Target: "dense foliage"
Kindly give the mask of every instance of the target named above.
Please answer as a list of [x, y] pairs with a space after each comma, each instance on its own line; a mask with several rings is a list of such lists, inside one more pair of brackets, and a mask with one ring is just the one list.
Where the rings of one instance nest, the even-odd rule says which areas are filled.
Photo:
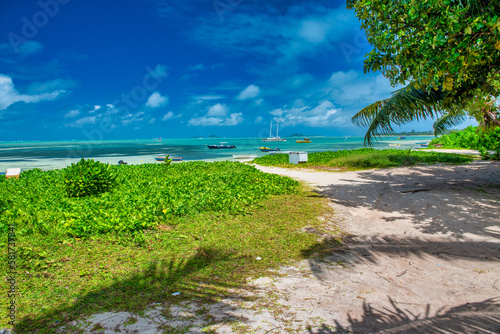
[[233, 162], [188, 162], [174, 165], [157, 164], [110, 166], [110, 173], [117, 175], [118, 183], [111, 191], [95, 196], [71, 197], [67, 195], [64, 178], [66, 170], [55, 170], [44, 172], [36, 169], [23, 172], [19, 180], [9, 179], [0, 183], [0, 192], [1, 204], [0, 225], [1, 231], [5, 232], [9, 223], [17, 223], [19, 233], [45, 233], [56, 230], [63, 235], [80, 236], [108, 233], [115, 231], [135, 231], [151, 228], [160, 223], [168, 223], [172, 217], [207, 211], [235, 213], [245, 212], [249, 206], [268, 196], [293, 192], [299, 182], [280, 176], [262, 173], [253, 167]]
[[256, 164], [271, 166], [285, 166], [289, 167], [296, 166], [313, 166], [336, 167], [344, 169], [357, 169], [376, 168], [395, 167], [405, 165], [414, 165], [420, 163], [463, 163], [470, 162], [472, 158], [462, 155], [420, 151], [390, 149], [386, 150], [377, 150], [370, 148], [363, 148], [355, 150], [347, 150], [320, 152], [308, 153], [308, 162], [298, 165], [293, 165], [288, 162], [289, 156], [285, 154], [267, 155], [253, 160]]
[[380, 71], [391, 80], [392, 85], [405, 84], [411, 79], [415, 88], [425, 86], [431, 89], [442, 88], [457, 95], [463, 94], [465, 90], [483, 86], [488, 78], [493, 74], [498, 74], [500, 63], [500, 2], [496, 0], [439, 0], [421, 1], [415, 0], [405, 1], [383, 0], [347, 0], [347, 7], [354, 10], [367, 34], [368, 41], [374, 48], [367, 56], [365, 63], [365, 71]]
[[430, 146], [434, 146], [437, 145], [443, 148], [458, 149], [475, 149], [498, 150], [500, 147], [500, 127], [489, 131], [482, 131], [475, 127], [470, 126], [465, 129], [448, 134], [434, 139], [430, 142]]
[[64, 180], [67, 193], [69, 197], [82, 197], [96, 195], [106, 192], [112, 189], [116, 182], [116, 177], [111, 169], [111, 166], [92, 159], [86, 160], [82, 158], [78, 163], [73, 163], [68, 167], [64, 169]]
[[407, 86], [394, 92], [391, 97], [374, 103], [364, 108], [351, 119], [356, 125], [368, 127], [365, 139], [365, 144], [371, 144], [371, 138], [394, 133], [393, 125], [400, 126], [409, 122], [423, 120], [428, 118], [435, 119], [434, 128], [436, 135], [459, 124], [469, 116], [473, 117], [484, 127], [500, 126], [500, 112], [495, 102], [500, 94], [500, 1], [496, 0], [395, 1], [389, 0], [347, 0], [347, 7], [354, 9], [366, 32], [368, 40], [374, 47], [365, 60], [365, 71], [380, 71], [389, 79], [394, 86], [402, 84]]

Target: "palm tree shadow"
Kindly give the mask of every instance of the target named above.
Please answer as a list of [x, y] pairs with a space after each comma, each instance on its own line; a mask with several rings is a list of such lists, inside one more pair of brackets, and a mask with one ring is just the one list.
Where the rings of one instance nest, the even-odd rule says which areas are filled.
[[330, 198], [333, 202], [342, 206], [353, 208], [361, 207], [376, 210], [386, 215], [383, 219], [397, 223], [398, 220], [406, 220], [412, 223], [416, 229], [425, 234], [432, 235], [449, 234], [455, 238], [463, 239], [466, 233], [495, 238], [500, 238], [500, 234], [495, 226], [498, 218], [500, 191], [500, 170], [497, 165], [483, 162], [476, 162], [471, 165], [454, 166], [452, 170], [447, 167], [434, 166], [430, 167], [424, 166], [412, 167], [407, 174], [402, 175], [399, 168], [380, 171], [364, 171], [357, 174], [360, 179], [354, 180], [348, 178], [339, 180], [339, 184], [318, 187], [319, 193]]
[[[148, 268], [124, 279], [118, 279], [110, 285], [85, 294], [78, 298], [78, 301], [67, 307], [62, 307], [47, 311], [34, 316], [28, 316], [20, 320], [14, 327], [14, 333], [69, 333], [65, 326], [72, 322], [92, 314], [114, 311], [126, 311], [139, 313], [147, 309], [154, 303], [177, 303], [182, 300], [195, 298], [208, 302], [213, 302], [228, 293], [228, 289], [237, 288], [237, 284], [231, 284], [226, 281], [222, 281], [214, 277], [208, 279], [204, 276], [202, 285], [196, 275], [201, 269], [237, 259], [231, 252], [226, 252], [211, 248], [200, 248], [194, 255], [187, 259], [171, 259], [167, 261], [161, 261], [151, 262]], [[181, 292], [181, 297], [172, 297], [172, 292]], [[83, 333], [81, 330], [73, 333]]]
[[407, 310], [401, 308], [389, 297], [392, 308], [377, 309], [364, 302], [364, 313], [359, 320], [349, 317], [349, 326], [343, 326], [336, 322], [334, 328], [323, 324], [317, 328], [307, 328], [310, 334], [370, 333], [480, 333], [500, 333], [500, 298], [492, 298], [481, 302], [473, 303], [468, 303], [454, 307], [448, 310], [441, 309], [431, 315], [429, 304], [420, 314], [414, 314]]

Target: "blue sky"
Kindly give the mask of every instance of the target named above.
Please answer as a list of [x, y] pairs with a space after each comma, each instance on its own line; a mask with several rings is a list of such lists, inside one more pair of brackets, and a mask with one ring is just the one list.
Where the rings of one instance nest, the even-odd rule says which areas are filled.
[[[0, 8], [0, 140], [32, 140], [168, 138], [216, 135], [231, 137], [266, 137], [269, 133], [269, 123], [280, 121], [280, 135], [298, 133], [333, 136], [364, 135], [364, 129], [353, 126], [350, 120], [355, 112], [374, 101], [388, 97], [394, 89], [380, 73], [363, 74], [363, 57], [371, 49], [353, 12], [345, 9], [345, 1], [305, 1], [195, 0], [191, 1], [155, 0], [48, 0], [32, 1], [2, 0]], [[431, 122], [406, 125], [405, 130], [430, 130]]]

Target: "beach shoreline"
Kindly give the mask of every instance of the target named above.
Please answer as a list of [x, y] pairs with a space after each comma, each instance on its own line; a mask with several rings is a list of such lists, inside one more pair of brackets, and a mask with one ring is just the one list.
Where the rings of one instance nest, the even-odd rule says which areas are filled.
[[[295, 138], [288, 138], [287, 142], [281, 143], [266, 143], [257, 138], [226, 138], [166, 140], [159, 141], [149, 140], [114, 140], [95, 142], [82, 141], [78, 142], [39, 142], [29, 143], [21, 142], [0, 144], [0, 172], [4, 172], [8, 168], [21, 168], [22, 171], [34, 168], [39, 168], [43, 170], [59, 169], [64, 168], [78, 161], [82, 158], [96, 160], [104, 163], [117, 164], [121, 160], [130, 164], [157, 163], [154, 157], [167, 155], [179, 157], [183, 157], [183, 161], [210, 161], [233, 160], [233, 155], [255, 155], [259, 157], [267, 154], [258, 149], [263, 146], [273, 148], [279, 147], [283, 151], [305, 151], [309, 153], [323, 151], [336, 151], [346, 149], [350, 150], [364, 147], [363, 137], [350, 137], [346, 140], [342, 137], [320, 137], [312, 139], [312, 143], [306, 144], [296, 143]], [[416, 143], [427, 137], [414, 136], [401, 141], [393, 137], [386, 138], [375, 144], [375, 149], [394, 148], [403, 149], [421, 147]], [[236, 149], [208, 149], [206, 145], [219, 144], [225, 142], [236, 146]], [[427, 141], [434, 137], [428, 136]]]

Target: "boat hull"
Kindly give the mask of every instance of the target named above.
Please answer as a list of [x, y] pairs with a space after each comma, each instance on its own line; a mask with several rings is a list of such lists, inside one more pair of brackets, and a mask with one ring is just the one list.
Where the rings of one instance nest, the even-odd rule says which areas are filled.
[[262, 147], [258, 149], [262, 152], [271, 152], [282, 151], [279, 148], [271, 149], [272, 148]]
[[286, 139], [282, 138], [262, 138], [264, 139], [260, 139], [264, 142], [286, 142]]
[[210, 149], [232, 149], [237, 148], [233, 145], [208, 145], [206, 146]]
[[296, 140], [296, 143], [312, 143], [310, 142], [312, 141], [307, 138], [306, 138], [302, 140]]

